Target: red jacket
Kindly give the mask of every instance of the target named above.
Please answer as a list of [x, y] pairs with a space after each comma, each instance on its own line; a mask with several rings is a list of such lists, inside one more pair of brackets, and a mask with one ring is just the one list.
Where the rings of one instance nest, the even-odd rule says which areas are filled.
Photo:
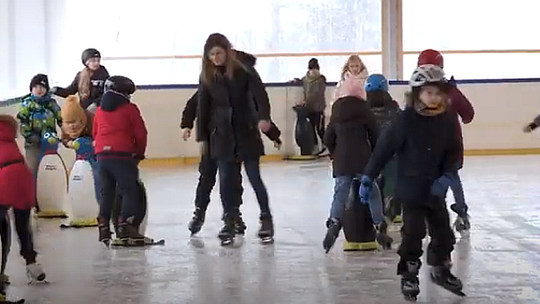
[[93, 123], [93, 138], [95, 142], [95, 153], [105, 155], [128, 156], [130, 157], [135, 156], [140, 159], [144, 158], [147, 144], [147, 130], [143, 119], [137, 106], [129, 101], [126, 97], [112, 91], [108, 91], [103, 95], [100, 106], [95, 115]]
[[5, 206], [12, 207], [16, 209], [28, 210], [35, 206], [36, 199], [35, 178], [26, 165], [22, 155], [15, 140], [17, 132], [17, 122], [11, 115], [0, 115], [0, 205]]
[[[456, 114], [456, 120], [460, 117], [463, 124], [468, 124], [473, 120], [475, 113], [474, 109], [472, 105], [466, 96], [454, 85], [452, 85], [448, 94], [450, 102], [451, 108]], [[464, 152], [462, 130], [461, 125], [458, 121], [456, 130], [456, 134], [459, 138], [460, 145], [461, 151], [458, 167], [460, 169], [463, 165]]]

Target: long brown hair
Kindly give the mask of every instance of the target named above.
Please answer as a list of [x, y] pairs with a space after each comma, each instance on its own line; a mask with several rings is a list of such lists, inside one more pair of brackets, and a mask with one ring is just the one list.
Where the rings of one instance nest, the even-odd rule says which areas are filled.
[[234, 75], [235, 70], [244, 66], [236, 59], [235, 53], [229, 40], [223, 35], [219, 33], [214, 33], [209, 36], [206, 41], [204, 47], [204, 53], [202, 59], [202, 67], [201, 80], [206, 84], [210, 84], [215, 78], [217, 74], [217, 70], [215, 66], [209, 58], [209, 54], [210, 50], [214, 47], [220, 47], [225, 51], [226, 55], [225, 70], [225, 74], [224, 74], [227, 78], [232, 79]]
[[91, 94], [92, 87], [91, 83], [91, 79], [93, 75], [94, 71], [87, 67], [85, 67], [80, 73], [79, 75], [78, 92], [81, 96], [84, 99], [89, 98]]
[[349, 56], [349, 57], [342, 68], [341, 76], [341, 80], [344, 80], [345, 78], [346, 73], [349, 72], [349, 67], [351, 63], [355, 61], [360, 63], [360, 72], [362, 72], [365, 70], [367, 70], [367, 68], [364, 63], [358, 55], [354, 54], [352, 55]]

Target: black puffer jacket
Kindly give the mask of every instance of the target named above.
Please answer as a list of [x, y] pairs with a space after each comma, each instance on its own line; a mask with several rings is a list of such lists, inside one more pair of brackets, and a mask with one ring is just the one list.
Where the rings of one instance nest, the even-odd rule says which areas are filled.
[[[81, 105], [84, 109], [88, 108], [92, 104], [99, 106], [101, 98], [104, 92], [104, 84], [106, 80], [110, 77], [109, 73], [104, 66], [100, 66], [100, 68], [94, 72], [90, 80], [91, 84], [90, 95], [86, 97], [84, 96], [80, 96], [81, 100], [80, 99]], [[65, 88], [58, 87], [52, 88], [55, 95], [65, 98], [70, 95], [75, 95], [73, 94], [79, 93], [79, 84], [80, 76], [81, 72], [78, 72], [72, 82], [69, 86]]]
[[334, 177], [341, 176], [350, 176], [360, 174], [364, 172], [364, 168], [370, 157], [377, 138], [377, 130], [375, 117], [366, 102], [356, 97], [348, 96], [339, 99], [332, 105], [332, 113], [330, 122], [324, 136], [324, 142], [330, 153], [333, 161], [333, 173]]
[[197, 115], [197, 129], [196, 140], [209, 142], [211, 156], [219, 160], [231, 161], [235, 160], [239, 161], [257, 159], [264, 153], [263, 144], [258, 126], [259, 120], [270, 120], [270, 103], [263, 84], [257, 77], [242, 67], [237, 67], [231, 80], [220, 73], [209, 85], [201, 81], [198, 89], [199, 93]]
[[397, 116], [401, 111], [397, 102], [393, 100], [391, 96], [388, 92], [384, 91], [376, 91], [372, 92], [368, 92], [367, 97], [368, 104], [370, 105], [372, 111], [376, 118], [378, 129], [379, 136], [383, 134], [390, 124]]

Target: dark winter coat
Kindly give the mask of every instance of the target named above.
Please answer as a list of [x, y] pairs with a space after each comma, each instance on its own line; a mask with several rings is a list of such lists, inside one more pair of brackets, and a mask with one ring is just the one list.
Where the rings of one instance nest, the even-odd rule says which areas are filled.
[[[92, 103], [99, 107], [101, 98], [104, 92], [104, 84], [106, 80], [110, 77], [109, 73], [104, 66], [100, 66], [100, 68], [94, 72], [90, 80], [92, 86], [88, 97], [80, 96], [81, 106], [85, 109], [89, 107]], [[78, 72], [72, 82], [67, 88], [54, 87], [54, 94], [59, 96], [65, 98], [70, 95], [73, 95], [79, 92], [79, 86], [80, 72]]]
[[453, 112], [457, 122], [456, 127], [456, 135], [458, 138], [460, 146], [460, 151], [459, 158], [457, 162], [458, 168], [461, 168], [463, 164], [464, 152], [462, 129], [461, 125], [459, 122], [458, 117], [460, 117], [462, 122], [465, 124], [472, 122], [475, 114], [474, 108], [466, 96], [459, 90], [455, 84], [455, 81], [450, 81], [451, 85], [448, 94], [450, 106], [450, 112]]
[[331, 155], [333, 163], [333, 173], [334, 177], [341, 176], [350, 176], [363, 173], [377, 139], [377, 131], [376, 120], [367, 103], [359, 98], [351, 96], [347, 96], [339, 99], [333, 104], [331, 118], [324, 137], [324, 143]]
[[441, 114], [433, 116], [425, 116], [420, 114], [412, 107], [408, 107], [399, 114], [396, 119], [390, 126], [385, 135], [379, 141], [365, 170], [365, 174], [374, 179], [378, 176], [386, 164], [397, 154], [398, 162], [397, 183], [394, 196], [402, 200], [403, 204], [423, 204], [429, 201], [432, 183], [445, 172], [452, 171], [459, 156], [459, 139], [455, 136], [456, 122], [454, 114], [450, 111], [446, 111]]
[[372, 111], [376, 118], [378, 129], [379, 136], [383, 134], [384, 132], [401, 111], [397, 102], [393, 100], [391, 96], [388, 92], [384, 91], [376, 91], [374, 92], [369, 92], [367, 99]]
[[242, 161], [248, 159], [258, 159], [264, 152], [263, 144], [258, 126], [259, 120], [270, 120], [270, 103], [264, 86], [259, 79], [243, 67], [238, 67], [235, 71], [232, 79], [227, 78], [224, 74], [219, 72], [212, 82], [208, 84], [201, 81], [198, 88], [199, 94], [198, 100], [196, 138], [198, 142], [208, 142], [211, 156], [219, 160], [231, 161], [235, 160]]

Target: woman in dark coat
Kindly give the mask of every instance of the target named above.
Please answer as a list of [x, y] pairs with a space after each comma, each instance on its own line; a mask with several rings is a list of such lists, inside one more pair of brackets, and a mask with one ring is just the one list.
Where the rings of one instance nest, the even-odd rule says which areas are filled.
[[208, 153], [217, 161], [220, 181], [220, 194], [224, 209], [224, 226], [218, 235], [224, 245], [232, 242], [235, 232], [234, 221], [238, 214], [238, 198], [234, 191], [241, 187], [242, 180], [241, 173], [241, 162], [258, 162], [260, 157], [264, 152], [260, 131], [266, 132], [271, 128], [270, 106], [267, 94], [261, 80], [248, 71], [245, 66], [236, 59], [231, 43], [224, 35], [215, 33], [209, 36], [205, 44], [199, 88], [199, 98], [197, 114], [197, 130], [196, 139], [200, 143], [202, 155]]

